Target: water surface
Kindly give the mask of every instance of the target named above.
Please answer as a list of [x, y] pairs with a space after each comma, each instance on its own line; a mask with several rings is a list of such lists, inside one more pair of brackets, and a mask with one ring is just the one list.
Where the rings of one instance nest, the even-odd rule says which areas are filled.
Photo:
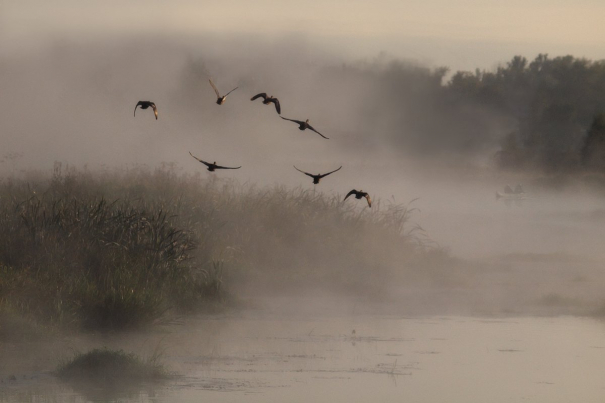
[[[602, 402], [605, 398], [605, 385], [601, 379], [605, 368], [605, 323], [589, 319], [570, 317], [540, 318], [407, 317], [384, 316], [290, 317], [286, 315], [265, 313], [234, 317], [189, 319], [186, 323], [166, 326], [152, 334], [80, 337], [53, 343], [54, 351], [45, 350], [44, 345], [2, 345], [2, 357], [24, 357], [11, 367], [1, 365], [0, 401], [63, 402], [100, 401], [147, 402], [232, 402], [236, 401], [259, 402], [439, 402], [509, 402], [513, 401], [556, 402]], [[83, 349], [102, 345], [136, 352], [144, 356], [159, 346], [165, 349], [163, 361], [178, 375], [163, 383], [134, 386], [128, 390], [98, 390], [63, 384], [50, 373], [58, 356], [68, 356], [70, 348]]]

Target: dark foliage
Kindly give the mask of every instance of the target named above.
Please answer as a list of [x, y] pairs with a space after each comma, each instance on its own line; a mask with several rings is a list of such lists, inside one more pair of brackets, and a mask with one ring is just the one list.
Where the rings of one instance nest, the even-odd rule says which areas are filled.
[[525, 58], [517, 56], [504, 66], [493, 72], [478, 71], [474, 74], [459, 72], [454, 75], [447, 87], [449, 92], [483, 109], [490, 109], [510, 118], [515, 127], [501, 139], [501, 151], [496, 156], [501, 166], [509, 168], [531, 167], [565, 171], [578, 169], [582, 160], [588, 158], [595, 140], [586, 135], [592, 124], [605, 109], [605, 62], [575, 58], [571, 56], [551, 58], [542, 54], [530, 63]]
[[70, 170], [65, 174], [58, 164], [53, 178], [10, 179], [0, 186], [0, 301], [1, 308], [49, 322], [80, 325], [91, 328], [120, 329], [152, 322], [169, 311], [184, 311], [215, 306], [226, 300], [224, 281], [233, 284], [250, 284], [267, 289], [289, 287], [318, 286], [350, 290], [376, 290], [385, 284], [385, 274], [398, 272], [426, 250], [422, 230], [409, 225], [410, 208], [392, 203], [381, 209], [380, 200], [370, 209], [342, 201], [342, 197], [282, 187], [259, 188], [195, 176], [178, 175], [170, 168], [99, 174]]
[[402, 152], [424, 156], [449, 155], [460, 158], [476, 155], [493, 156], [500, 167], [510, 169], [541, 169], [546, 171], [567, 172], [589, 167], [598, 169], [593, 162], [584, 164], [597, 140], [589, 139], [588, 132], [591, 126], [605, 110], [605, 61], [595, 61], [569, 56], [551, 58], [541, 53], [531, 62], [519, 55], [494, 71], [457, 72], [445, 83], [447, 68], [430, 69], [410, 63], [380, 59], [370, 63], [363, 63], [332, 70], [331, 80], [338, 85], [349, 83], [368, 90], [364, 92], [363, 106], [358, 115], [364, 123], [361, 138], [367, 138], [367, 133], [374, 133], [399, 146]]

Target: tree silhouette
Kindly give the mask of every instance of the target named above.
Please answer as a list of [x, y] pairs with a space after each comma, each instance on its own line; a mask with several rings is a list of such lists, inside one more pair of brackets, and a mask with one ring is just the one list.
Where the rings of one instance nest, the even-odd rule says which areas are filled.
[[605, 113], [600, 113], [594, 117], [592, 124], [587, 134], [582, 152], [582, 162], [587, 168], [601, 170], [605, 169]]

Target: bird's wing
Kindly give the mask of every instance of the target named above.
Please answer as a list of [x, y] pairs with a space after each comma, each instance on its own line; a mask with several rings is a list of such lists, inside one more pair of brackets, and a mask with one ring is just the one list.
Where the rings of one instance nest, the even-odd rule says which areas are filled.
[[266, 99], [266, 93], [260, 93], [256, 95], [251, 98], [251, 101], [253, 101], [260, 97], [263, 97], [261, 98]]
[[369, 195], [370, 194], [367, 194], [364, 196], [367, 200], [368, 205], [371, 209], [371, 199]]
[[152, 107], [155, 115], [156, 121], [158, 118], [158, 111], [156, 106], [155, 103], [151, 103], [151, 107]]
[[352, 190], [348, 193], [344, 199], [345, 200], [351, 195], [355, 194], [358, 192], [354, 189]]
[[275, 105], [275, 107], [278, 114], [281, 114], [281, 109], [279, 100], [276, 98], [274, 98], [270, 101], [273, 102]]
[[192, 154], [190, 153], [192, 152], [189, 152], [191, 156], [200, 162], [207, 166], [210, 166], [210, 164], [196, 157]]
[[216, 94], [218, 98], [220, 98], [220, 94], [218, 90], [210, 78], [209, 81]]
[[241, 168], [241, 166], [237, 167], [225, 167], [216, 165], [215, 168], [216, 169], [237, 169]]
[[225, 93], [225, 97], [231, 93], [232, 92], [239, 88], [240, 87], [236, 87], [230, 91], [226, 94]]
[[134, 116], [136, 117], [136, 111], [139, 106], [143, 106], [144, 104], [144, 102], [142, 101], [140, 101], [136, 104], [134, 112]]
[[320, 179], [321, 178], [325, 177], [341, 169], [342, 167], [342, 166], [337, 169], [333, 171], [320, 175]]
[[302, 173], [304, 173], [304, 174], [313, 178], [314, 176], [311, 174], [301, 170], [294, 166], [295, 169]]
[[330, 139], [329, 138], [325, 136], [316, 130], [310, 125], [308, 125], [308, 128], [313, 131], [320, 135], [322, 137], [326, 139]]
[[298, 124], [302, 124], [306, 122], [304, 122], [292, 119], [285, 118], [280, 116], [282, 119], [290, 121], [295, 122]]

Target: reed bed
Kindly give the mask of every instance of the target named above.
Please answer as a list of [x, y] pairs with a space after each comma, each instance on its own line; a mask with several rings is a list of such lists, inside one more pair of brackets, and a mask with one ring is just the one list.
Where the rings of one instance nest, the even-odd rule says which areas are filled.
[[371, 210], [358, 203], [342, 202], [342, 195], [330, 195], [305, 189], [280, 186], [262, 188], [208, 176], [179, 174], [174, 166], [166, 165], [154, 170], [141, 168], [93, 173], [56, 164], [52, 176], [30, 171], [21, 178], [6, 178], [0, 188], [0, 308], [55, 323], [105, 329], [119, 329], [151, 323], [169, 312], [180, 312], [215, 306], [232, 299], [234, 291], [245, 285], [263, 290], [319, 287], [351, 292], [366, 290], [378, 292], [392, 274], [403, 271], [431, 249], [421, 228], [410, 223], [411, 208], [391, 202], [377, 202]]

